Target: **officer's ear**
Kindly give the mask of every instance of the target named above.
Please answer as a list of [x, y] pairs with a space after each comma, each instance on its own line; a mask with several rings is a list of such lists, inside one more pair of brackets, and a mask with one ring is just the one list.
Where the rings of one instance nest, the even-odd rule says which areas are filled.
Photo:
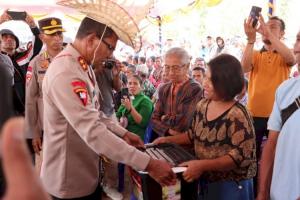
[[44, 37], [45, 37], [44, 33], [41, 32], [39, 35], [39, 37], [42, 41], [44, 44]]
[[86, 37], [87, 48], [88, 47], [92, 47], [96, 45], [96, 42], [98, 46], [99, 39], [96, 34], [95, 32], [90, 34]]

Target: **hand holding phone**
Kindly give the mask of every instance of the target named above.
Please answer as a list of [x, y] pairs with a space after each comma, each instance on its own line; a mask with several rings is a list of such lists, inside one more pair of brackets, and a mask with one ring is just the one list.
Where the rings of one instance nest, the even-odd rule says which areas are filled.
[[7, 11], [7, 13], [11, 18], [13, 20], [21, 20], [25, 21], [27, 14], [25, 11]]
[[128, 88], [123, 88], [121, 91], [121, 98], [124, 99], [122, 98], [127, 97], [129, 100], [129, 93]]
[[262, 9], [261, 7], [253, 6], [252, 7], [250, 12], [250, 16], [253, 20], [252, 26], [255, 27], [256, 27], [259, 17], [260, 14]]

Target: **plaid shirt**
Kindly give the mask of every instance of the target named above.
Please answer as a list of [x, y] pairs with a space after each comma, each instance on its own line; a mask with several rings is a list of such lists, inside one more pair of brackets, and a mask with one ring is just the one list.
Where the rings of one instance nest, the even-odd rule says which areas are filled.
[[[163, 85], [158, 92], [159, 92], [159, 98], [155, 106], [151, 121], [153, 126], [153, 129], [158, 135], [163, 136], [168, 133], [168, 129], [172, 129], [179, 132], [183, 132], [188, 130], [191, 124], [197, 103], [199, 102], [203, 95], [202, 89], [199, 84], [192, 79], [187, 80], [179, 89], [176, 95], [175, 100], [175, 105], [172, 105], [172, 83], [170, 82]], [[164, 114], [163, 120], [161, 119]]]

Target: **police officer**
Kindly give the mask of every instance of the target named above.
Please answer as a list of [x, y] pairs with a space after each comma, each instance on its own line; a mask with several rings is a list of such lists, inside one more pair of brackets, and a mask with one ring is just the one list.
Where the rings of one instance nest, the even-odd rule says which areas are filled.
[[105, 116], [99, 109], [100, 105], [98, 100], [99, 90], [94, 73], [90, 65], [98, 65], [103, 58], [111, 56], [116, 46], [118, 37], [114, 30], [103, 24], [86, 16], [82, 21], [73, 44], [68, 45], [62, 52], [57, 55], [50, 65], [43, 81], [44, 119], [44, 130], [43, 159], [41, 173], [41, 178], [47, 191], [52, 195], [54, 199], [99, 199], [101, 195], [99, 184], [99, 155], [103, 154], [110, 159], [127, 164], [139, 170], [147, 170], [152, 177], [163, 185], [174, 183], [176, 177], [168, 163], [150, 158], [147, 154], [141, 152], [134, 147], [127, 144], [138, 146], [143, 145], [139, 137], [123, 128], [113, 121]]
[[45, 74], [53, 58], [62, 50], [63, 44], [63, 32], [65, 32], [60, 19], [52, 17], [38, 21], [39, 27], [41, 32], [40, 37], [44, 44], [45, 44], [46, 48], [39, 53], [29, 64], [26, 76], [26, 97], [25, 122], [26, 132], [27, 138], [32, 139], [32, 143], [33, 151], [39, 155], [39, 153], [42, 148], [42, 144], [41, 135], [43, 128], [43, 105], [42, 84]]

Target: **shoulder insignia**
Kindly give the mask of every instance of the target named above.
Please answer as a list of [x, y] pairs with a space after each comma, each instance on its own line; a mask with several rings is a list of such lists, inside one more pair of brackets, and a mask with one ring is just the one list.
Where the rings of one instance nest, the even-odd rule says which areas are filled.
[[32, 73], [33, 69], [31, 66], [28, 66], [26, 74], [26, 83], [28, 84], [32, 77]]
[[79, 58], [78, 56], [78, 61], [83, 70], [86, 71], [88, 69], [88, 65], [84, 58], [81, 56]]
[[73, 81], [72, 83], [73, 87], [81, 87], [86, 88], [86, 83], [82, 81]]
[[73, 80], [72, 85], [74, 88], [74, 90], [73, 90], [75, 93], [79, 98], [83, 105], [86, 106], [88, 101], [88, 93], [85, 82], [81, 81], [74, 81]]

